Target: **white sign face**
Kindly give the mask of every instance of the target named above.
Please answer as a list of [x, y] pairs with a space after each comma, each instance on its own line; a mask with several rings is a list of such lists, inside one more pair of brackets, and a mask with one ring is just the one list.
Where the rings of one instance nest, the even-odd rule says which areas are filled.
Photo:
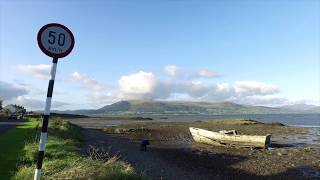
[[41, 28], [38, 34], [38, 43], [40, 48], [43, 52], [49, 56], [59, 58], [67, 56], [71, 51], [73, 49], [74, 43], [74, 38], [70, 30], [64, 26], [59, 24], [49, 24]]

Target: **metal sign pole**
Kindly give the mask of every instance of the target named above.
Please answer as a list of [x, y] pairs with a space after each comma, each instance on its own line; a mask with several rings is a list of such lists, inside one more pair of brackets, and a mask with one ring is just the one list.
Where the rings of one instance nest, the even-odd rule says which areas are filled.
[[41, 174], [42, 164], [44, 156], [46, 140], [47, 138], [48, 124], [50, 113], [51, 103], [53, 90], [55, 77], [56, 73], [57, 64], [58, 62], [58, 58], [53, 58], [50, 75], [51, 75], [49, 82], [46, 101], [44, 112], [43, 120], [42, 124], [42, 128], [39, 145], [39, 149], [37, 159], [36, 169], [35, 171], [34, 180], [40, 180]]

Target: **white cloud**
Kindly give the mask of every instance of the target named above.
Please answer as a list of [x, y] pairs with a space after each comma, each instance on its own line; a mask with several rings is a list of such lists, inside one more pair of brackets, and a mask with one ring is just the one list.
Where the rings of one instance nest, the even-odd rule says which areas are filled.
[[[274, 85], [262, 82], [254, 81], [238, 81], [234, 83], [230, 83], [212, 84], [200, 82], [193, 81], [189, 79], [178, 79], [160, 80], [155, 77], [153, 73], [149, 72], [139, 71], [139, 72], [121, 77], [119, 81], [119, 88], [117, 92], [113, 93], [112, 97], [113, 95], [117, 99], [164, 99], [168, 100], [178, 94], [183, 95], [177, 97], [186, 97], [190, 100], [215, 101], [231, 101], [248, 102], [250, 96], [261, 96], [272, 95], [278, 93], [279, 89]], [[110, 99], [110, 96], [107, 98]]]
[[[131, 99], [155, 99], [168, 100], [172, 99], [179, 100], [208, 101], [230, 101], [238, 103], [254, 105], [270, 105], [270, 106], [287, 104], [294, 102], [284, 98], [279, 97], [276, 95], [280, 90], [274, 85], [257, 81], [239, 81], [232, 83], [225, 83], [213, 84], [197, 81], [187, 80], [167, 79], [165, 80], [157, 79], [153, 73], [149, 72], [139, 71], [139, 72], [123, 76], [118, 81], [118, 87], [115, 89], [107, 91], [104, 89], [106, 85], [100, 83], [86, 75], [81, 74], [76, 72], [72, 74], [72, 81], [83, 83], [88, 89], [89, 104], [96, 107], [99, 106], [112, 103], [120, 100]], [[11, 89], [18, 89], [17, 93], [10, 95], [12, 100], [8, 102], [19, 104], [32, 109], [41, 109], [44, 105], [43, 101], [24, 96], [20, 96], [27, 93], [27, 91], [18, 87], [12, 86], [13, 87], [6, 85], [5, 87], [11, 87], [6, 92], [16, 92]], [[63, 107], [68, 105], [67, 103], [59, 102], [54, 102], [52, 107], [57, 108]], [[0, 91], [2, 89], [1, 95], [8, 93], [3, 93], [3, 88], [0, 88]], [[4, 87], [2, 84], [0, 82], [0, 87]]]
[[165, 67], [164, 70], [166, 74], [173, 76], [177, 74], [179, 69], [177, 66], [173, 65], [169, 65]]
[[6, 82], [0, 81], [0, 99], [3, 100], [9, 100], [18, 96], [24, 95], [28, 93], [28, 90], [22, 87], [11, 84]]
[[181, 79], [190, 80], [190, 79], [205, 78], [212, 78], [219, 77], [220, 75], [214, 71], [208, 69], [192, 70], [179, 67], [178, 67], [174, 65], [169, 65], [164, 68], [164, 72], [168, 75]]
[[236, 93], [247, 96], [250, 95], [260, 94], [262, 95], [273, 94], [279, 92], [279, 89], [275, 86], [274, 85], [256, 81], [239, 81], [235, 83], [234, 88], [236, 92]]
[[37, 78], [42, 79], [49, 79], [50, 77], [50, 72], [51, 66], [48, 64], [39, 64], [37, 65], [20, 65], [15, 68], [20, 72], [29, 73], [30, 73]]
[[201, 69], [203, 70], [199, 70], [197, 74], [199, 78], [200, 77], [205, 78], [209, 78], [218, 77], [219, 75], [215, 72], [211, 70], [207, 69]]
[[279, 89], [275, 86], [274, 85], [256, 81], [238, 81], [232, 84], [228, 83], [223, 83], [215, 85], [215, 89], [211, 92], [211, 96], [214, 97], [221, 97], [217, 99], [223, 98], [227, 98], [227, 97], [235, 99], [235, 98], [251, 96], [258, 95], [266, 95], [275, 94], [279, 92]]
[[307, 99], [297, 98], [290, 98], [280, 97], [276, 95], [252, 95], [254, 96], [240, 97], [237, 100], [238, 103], [243, 104], [254, 105], [271, 106], [275, 107], [276, 106], [288, 105], [297, 104], [318, 104], [316, 103], [311, 103], [313, 102]]
[[191, 97], [198, 98], [203, 96], [212, 90], [213, 88], [212, 86], [204, 83], [198, 82], [191, 82], [187, 84], [186, 84], [184, 89], [186, 89], [184, 93], [186, 93], [190, 95]]
[[94, 92], [90, 95], [89, 99], [91, 103], [95, 104], [95, 106], [100, 105], [104, 105], [112, 103], [120, 100], [117, 96], [109, 92], [109, 93]]
[[274, 95], [280, 91], [275, 85], [257, 81], [237, 81], [233, 83], [224, 83], [214, 84], [197, 80], [196, 78], [205, 78], [216, 77], [218, 74], [207, 69], [196, 71], [183, 71], [182, 69], [175, 66], [169, 66], [164, 69], [166, 69], [166, 73], [171, 75], [172, 78], [164, 79], [159, 79], [151, 72], [139, 71], [135, 73], [122, 76], [119, 78], [117, 87], [111, 88], [105, 83], [98, 82], [93, 78], [85, 74], [74, 72], [70, 77], [70, 81], [82, 83], [88, 90], [89, 103], [99, 104], [103, 105], [112, 103], [116, 101], [128, 99], [154, 99], [169, 100], [173, 98], [178, 99], [188, 98], [186, 100], [213, 101], [232, 101], [238, 103], [252, 104], [253, 103], [259, 104], [272, 103], [284, 103], [286, 99], [265, 97], [268, 96]]
[[257, 95], [267, 95], [274, 94], [279, 92], [278, 88], [272, 85], [260, 82], [254, 81], [239, 81], [232, 84], [228, 83], [214, 84], [209, 84], [198, 82], [183, 81], [185, 82], [176, 82], [169, 86], [175, 86], [175, 88], [170, 88], [174, 91], [170, 93], [182, 93], [187, 94], [191, 97], [196, 98], [200, 100], [228, 100], [237, 98], [250, 96]]
[[89, 75], [77, 72], [73, 72], [68, 78], [69, 82], [72, 82], [81, 84], [84, 88], [81, 89], [87, 91], [87, 96], [86, 94], [88, 101], [86, 105], [91, 104], [92, 107], [95, 107], [107, 104], [110, 104], [110, 102], [115, 102], [116, 97], [109, 94], [108, 90], [110, 90], [111, 86], [106, 83], [102, 82], [99, 82], [92, 77], [89, 76]]
[[[35, 99], [28, 97], [23, 96], [19, 96], [5, 103], [8, 104], [16, 104], [21, 105], [25, 107], [29, 110], [40, 110], [44, 109], [45, 102], [41, 100]], [[56, 101], [53, 100], [52, 103], [52, 107], [53, 109], [58, 108], [65, 106], [70, 104], [64, 102]]]
[[93, 78], [92, 78], [85, 74], [82, 74], [78, 72], [71, 73], [70, 80], [74, 82], [79, 82], [83, 84], [87, 87], [91, 89], [96, 90], [96, 91], [105, 89], [109, 87], [107, 83], [101, 83], [97, 81]]
[[135, 97], [139, 96], [141, 97], [150, 95], [154, 90], [156, 84], [156, 80], [153, 74], [154, 73], [148, 72], [140, 71], [138, 72], [130, 75], [122, 76], [118, 82], [120, 96], [127, 97]]
[[[68, 80], [74, 82], [82, 84], [84, 88], [83, 89], [88, 91], [87, 97], [88, 97], [89, 102], [87, 103], [104, 105], [112, 103], [116, 101], [128, 99], [154, 99], [169, 100], [173, 98], [177, 100], [214, 101], [230, 101], [238, 103], [261, 105], [270, 104], [283, 104], [291, 102], [287, 99], [276, 96], [279, 91], [279, 88], [272, 84], [252, 80], [242, 81], [238, 81], [231, 83], [220, 83], [216, 84], [206, 81], [202, 82], [203, 78], [214, 78], [219, 76], [216, 72], [208, 69], [192, 70], [188, 70], [172, 65], [164, 67], [165, 74], [169, 75], [169, 78], [161, 79], [157, 78], [152, 72], [139, 71], [135, 73], [121, 76], [118, 81], [118, 86], [112, 87], [106, 83], [100, 82], [86, 74], [75, 72], [71, 74]], [[26, 72], [30, 72], [40, 77], [44, 76], [46, 66], [39, 66], [36, 67], [28, 66], [20, 67], [20, 70]], [[23, 97], [24, 99], [20, 98], [20, 102], [25, 102], [25, 104], [31, 104], [32, 107], [36, 107], [36, 100], [31, 101], [27, 98]]]
[[283, 105], [292, 103], [288, 100], [289, 99], [278, 97], [279, 96], [269, 95], [255, 95], [251, 96], [245, 97], [238, 99], [238, 103], [244, 104], [255, 105], [273, 106], [276, 104], [277, 105]]

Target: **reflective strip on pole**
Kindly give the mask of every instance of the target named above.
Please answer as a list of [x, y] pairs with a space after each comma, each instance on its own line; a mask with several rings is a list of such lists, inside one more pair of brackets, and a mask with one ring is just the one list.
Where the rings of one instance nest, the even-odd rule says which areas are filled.
[[50, 113], [51, 103], [53, 90], [55, 77], [58, 60], [58, 58], [53, 58], [50, 75], [51, 75], [49, 82], [48, 88], [46, 101], [45, 106], [43, 119], [42, 124], [42, 128], [40, 137], [39, 148], [37, 159], [36, 168], [34, 178], [34, 180], [39, 180], [41, 176], [42, 163], [43, 161], [45, 149], [46, 140], [47, 138], [48, 124]]

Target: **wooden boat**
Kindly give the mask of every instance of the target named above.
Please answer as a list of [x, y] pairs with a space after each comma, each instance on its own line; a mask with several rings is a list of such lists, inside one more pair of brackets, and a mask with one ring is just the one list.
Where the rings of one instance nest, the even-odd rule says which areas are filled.
[[235, 130], [215, 132], [202, 129], [198, 128], [190, 127], [189, 129], [195, 142], [198, 142], [212, 145], [221, 146], [236, 146], [241, 147], [262, 148], [266, 148], [268, 147], [270, 143], [271, 135], [260, 136], [256, 135], [238, 135]]

